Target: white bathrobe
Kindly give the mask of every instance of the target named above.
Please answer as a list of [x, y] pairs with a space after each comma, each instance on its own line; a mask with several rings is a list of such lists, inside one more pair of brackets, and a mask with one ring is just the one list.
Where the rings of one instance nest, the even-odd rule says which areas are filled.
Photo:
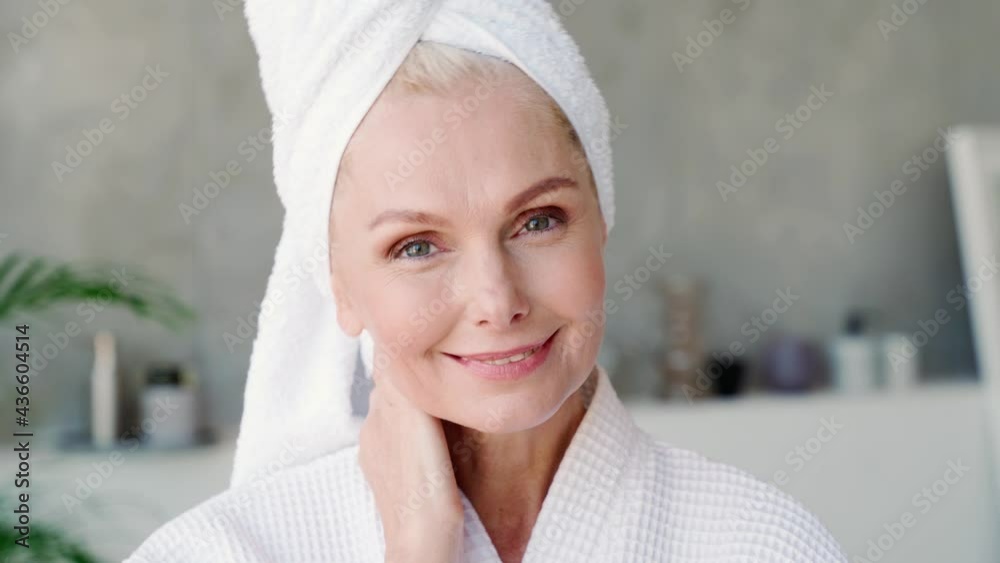
[[[599, 365], [599, 380], [594, 397], [568, 447], [548, 491], [529, 540], [523, 562], [629, 562], [715, 563], [730, 562], [806, 563], [847, 562], [841, 548], [815, 516], [787, 494], [741, 470], [654, 439], [636, 426], [618, 397], [605, 370]], [[271, 478], [236, 486], [207, 500], [157, 529], [124, 563], [208, 562], [299, 563], [318, 562], [382, 563], [384, 559], [384, 534], [373, 496], [358, 463], [358, 449], [355, 445], [273, 474]], [[464, 552], [467, 563], [500, 563], [499, 557], [474, 508], [462, 492], [465, 511]]]

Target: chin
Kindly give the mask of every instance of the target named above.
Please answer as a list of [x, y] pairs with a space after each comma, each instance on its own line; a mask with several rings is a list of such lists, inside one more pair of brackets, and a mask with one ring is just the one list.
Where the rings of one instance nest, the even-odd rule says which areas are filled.
[[530, 429], [540, 425], [550, 419], [562, 403], [550, 405], [541, 405], [536, 402], [527, 405], [524, 400], [513, 396], [506, 396], [485, 400], [488, 407], [476, 409], [472, 412], [466, 412], [451, 421], [457, 424], [488, 434], [501, 434], [517, 432]]
[[501, 393], [479, 394], [475, 400], [458, 400], [448, 406], [447, 411], [438, 417], [484, 433], [499, 434], [523, 431], [542, 425], [550, 419], [573, 393], [577, 391], [594, 368], [594, 362], [580, 366], [556, 368], [556, 372], [574, 374], [559, 376], [554, 373], [539, 373], [540, 377], [533, 381], [525, 381], [510, 390]]

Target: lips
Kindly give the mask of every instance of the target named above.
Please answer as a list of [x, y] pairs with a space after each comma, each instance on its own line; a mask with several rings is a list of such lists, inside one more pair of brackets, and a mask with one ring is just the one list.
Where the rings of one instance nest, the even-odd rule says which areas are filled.
[[510, 356], [502, 357], [490, 360], [480, 359], [476, 360], [478, 361], [492, 365], [504, 365], [510, 363], [515, 363], [529, 357], [541, 349], [542, 345], [538, 345], [526, 351], [516, 354]]
[[517, 361], [531, 355], [543, 346], [551, 336], [551, 335], [532, 344], [498, 352], [470, 355], [461, 355], [449, 354], [457, 358], [469, 360], [474, 360], [489, 363], [501, 362], [502, 363], [508, 363], [512, 361]]
[[487, 357], [491, 360], [474, 359], [445, 353], [469, 373], [487, 380], [510, 382], [525, 378], [536, 372], [539, 368], [545, 364], [559, 329], [548, 338], [541, 342], [503, 352], [475, 355], [471, 358]]

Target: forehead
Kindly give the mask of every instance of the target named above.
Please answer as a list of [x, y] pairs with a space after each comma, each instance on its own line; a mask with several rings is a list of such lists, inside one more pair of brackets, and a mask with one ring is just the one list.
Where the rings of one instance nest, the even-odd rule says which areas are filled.
[[353, 137], [349, 151], [348, 181], [352, 199], [399, 202], [401, 198], [430, 198], [454, 201], [458, 198], [480, 197], [494, 199], [523, 189], [547, 174], [567, 174], [573, 148], [565, 132], [558, 127], [541, 94], [525, 93], [525, 84], [518, 79], [497, 84], [492, 90], [481, 88], [474, 82], [465, 83], [448, 95], [396, 93], [382, 98], [373, 107]]

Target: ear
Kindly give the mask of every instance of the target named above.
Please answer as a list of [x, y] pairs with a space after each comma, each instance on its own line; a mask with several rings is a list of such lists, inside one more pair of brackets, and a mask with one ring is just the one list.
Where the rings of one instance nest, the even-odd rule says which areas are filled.
[[331, 287], [334, 297], [336, 308], [337, 321], [342, 331], [346, 334], [353, 337], [358, 337], [365, 326], [358, 315], [346, 286], [336, 268], [332, 268], [331, 276]]

